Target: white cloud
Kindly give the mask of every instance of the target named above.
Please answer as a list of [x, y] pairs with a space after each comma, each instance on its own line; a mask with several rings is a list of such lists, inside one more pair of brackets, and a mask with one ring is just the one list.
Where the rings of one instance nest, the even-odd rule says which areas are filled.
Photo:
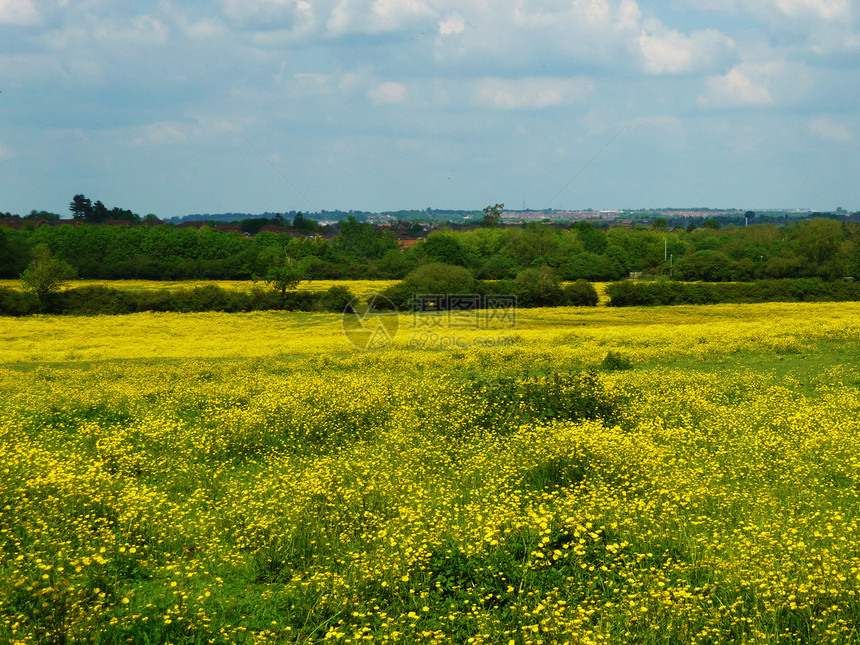
[[449, 15], [441, 21], [439, 23], [439, 34], [442, 35], [460, 34], [464, 31], [466, 24], [465, 20], [461, 14], [457, 12]]
[[377, 85], [369, 91], [368, 95], [373, 102], [377, 104], [392, 104], [401, 103], [406, 100], [408, 92], [406, 86], [400, 83], [392, 82], [388, 82]]
[[27, 25], [36, 24], [41, 21], [41, 17], [33, 1], [34, 0], [0, 0], [0, 24]]
[[12, 160], [17, 156], [11, 149], [6, 148], [0, 143], [0, 161]]
[[824, 20], [839, 20], [849, 17], [851, 12], [850, 0], [697, 0], [686, 0], [686, 4], [710, 11], [720, 11], [733, 13], [745, 12], [762, 19], [770, 21], [782, 18], [806, 19], [813, 18]]
[[842, 19], [848, 16], [850, 11], [850, 5], [848, 0], [771, 0], [778, 10], [785, 14], [793, 17], [798, 16], [806, 16], [811, 14], [819, 18], [826, 20], [835, 20]]
[[825, 115], [812, 118], [809, 125], [809, 130], [812, 135], [818, 138], [839, 143], [847, 143], [853, 140], [853, 134], [848, 125], [829, 116]]
[[329, 36], [338, 36], [353, 33], [363, 33], [370, 34], [395, 31], [434, 19], [436, 11], [420, 0], [359, 0], [339, 0], [331, 11], [326, 26], [326, 31]]
[[751, 72], [748, 66], [740, 65], [735, 67], [723, 76], [711, 76], [706, 79], [706, 92], [698, 97], [698, 104], [702, 107], [717, 108], [772, 105], [774, 101], [769, 90]]
[[494, 78], [485, 78], [477, 83], [474, 94], [474, 102], [479, 105], [505, 109], [536, 109], [559, 106], [579, 101], [592, 92], [595, 86], [589, 79], [577, 78], [562, 79], [558, 78], [532, 77], [513, 80]]
[[647, 72], [653, 74], [674, 74], [690, 72], [703, 67], [711, 66], [735, 46], [732, 39], [715, 30], [697, 31], [688, 36], [673, 30], [668, 30], [651, 35], [643, 29], [639, 38], [639, 44], [642, 53], [644, 67]]
[[221, 0], [220, 4], [228, 17], [239, 22], [250, 22], [262, 20], [271, 20], [291, 15], [296, 11], [309, 9], [308, 2], [297, 2], [293, 0]]
[[426, 16], [433, 15], [434, 11], [426, 4], [418, 0], [375, 0], [372, 7], [372, 12], [376, 16], [384, 23], [394, 28], [405, 22], [409, 22], [418, 16]]

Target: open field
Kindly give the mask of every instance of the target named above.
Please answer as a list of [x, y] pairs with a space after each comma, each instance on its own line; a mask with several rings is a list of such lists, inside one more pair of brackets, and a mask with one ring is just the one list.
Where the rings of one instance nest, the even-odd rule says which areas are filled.
[[332, 314], [140, 314], [112, 317], [0, 318], [0, 642], [192, 643], [358, 641], [508, 643], [840, 643], [860, 641], [860, 391], [860, 303], [821, 303], [626, 308], [521, 310], [514, 329], [497, 321], [456, 327], [443, 318], [403, 317], [392, 347], [374, 352], [356, 350], [342, 332], [340, 317]]

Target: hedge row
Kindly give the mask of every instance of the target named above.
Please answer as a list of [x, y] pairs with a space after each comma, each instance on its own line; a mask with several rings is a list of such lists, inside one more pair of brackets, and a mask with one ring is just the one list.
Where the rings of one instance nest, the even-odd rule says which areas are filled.
[[42, 302], [31, 292], [0, 288], [0, 315], [21, 316], [32, 314], [63, 314], [78, 315], [125, 314], [148, 311], [163, 312], [244, 312], [265, 310], [326, 311], [342, 312], [354, 295], [344, 286], [334, 286], [323, 292], [300, 291], [287, 293], [284, 301], [277, 292], [256, 287], [246, 292], [227, 290], [215, 285], [207, 285], [189, 289], [165, 290], [124, 290], [99, 285], [80, 287], [52, 294]]
[[687, 283], [667, 281], [643, 282], [628, 281], [612, 283], [607, 288], [607, 293], [610, 297], [609, 306], [647, 306], [693, 304], [790, 302], [860, 301], [860, 283], [839, 281], [827, 282], [817, 278], [791, 279], [767, 280], [745, 283]]

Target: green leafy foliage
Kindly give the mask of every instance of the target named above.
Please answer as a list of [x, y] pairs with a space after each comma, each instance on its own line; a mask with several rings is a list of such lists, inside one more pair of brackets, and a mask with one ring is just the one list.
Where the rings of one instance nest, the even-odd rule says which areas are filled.
[[40, 300], [44, 300], [50, 293], [58, 290], [69, 281], [74, 279], [77, 275], [76, 269], [66, 262], [53, 256], [46, 244], [36, 245], [33, 251], [33, 260], [21, 276], [21, 280], [27, 288], [31, 289]]

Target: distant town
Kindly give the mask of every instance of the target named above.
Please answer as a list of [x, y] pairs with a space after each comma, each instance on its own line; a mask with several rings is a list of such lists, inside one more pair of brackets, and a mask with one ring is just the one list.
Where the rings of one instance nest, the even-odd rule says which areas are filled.
[[[596, 224], [619, 226], [652, 225], [655, 219], [665, 219], [668, 226], [686, 226], [693, 220], [716, 219], [722, 224], [745, 224], [750, 213], [755, 213], [757, 223], [784, 223], [788, 221], [819, 217], [836, 217], [851, 220], [860, 220], [860, 211], [852, 213], [840, 207], [830, 211], [814, 211], [810, 209], [715, 209], [703, 208], [672, 208], [621, 210], [595, 210], [591, 209], [573, 210], [555, 209], [533, 210], [501, 210], [501, 223], [511, 225], [538, 222], [562, 224], [566, 222], [589, 221]], [[303, 212], [303, 217], [315, 220], [322, 226], [331, 225], [352, 217], [358, 221], [381, 225], [393, 225], [398, 222], [434, 223], [455, 226], [477, 225], [483, 220], [484, 212], [480, 210], [452, 210], [427, 208], [423, 210], [404, 210], [375, 212], [358, 210]], [[237, 222], [251, 218], [273, 218], [280, 214], [272, 212], [253, 214], [231, 212], [215, 214], [191, 214], [181, 217], [167, 218], [165, 222], [176, 225], [191, 222]], [[281, 214], [283, 218], [292, 220], [300, 211], [291, 211]]]

